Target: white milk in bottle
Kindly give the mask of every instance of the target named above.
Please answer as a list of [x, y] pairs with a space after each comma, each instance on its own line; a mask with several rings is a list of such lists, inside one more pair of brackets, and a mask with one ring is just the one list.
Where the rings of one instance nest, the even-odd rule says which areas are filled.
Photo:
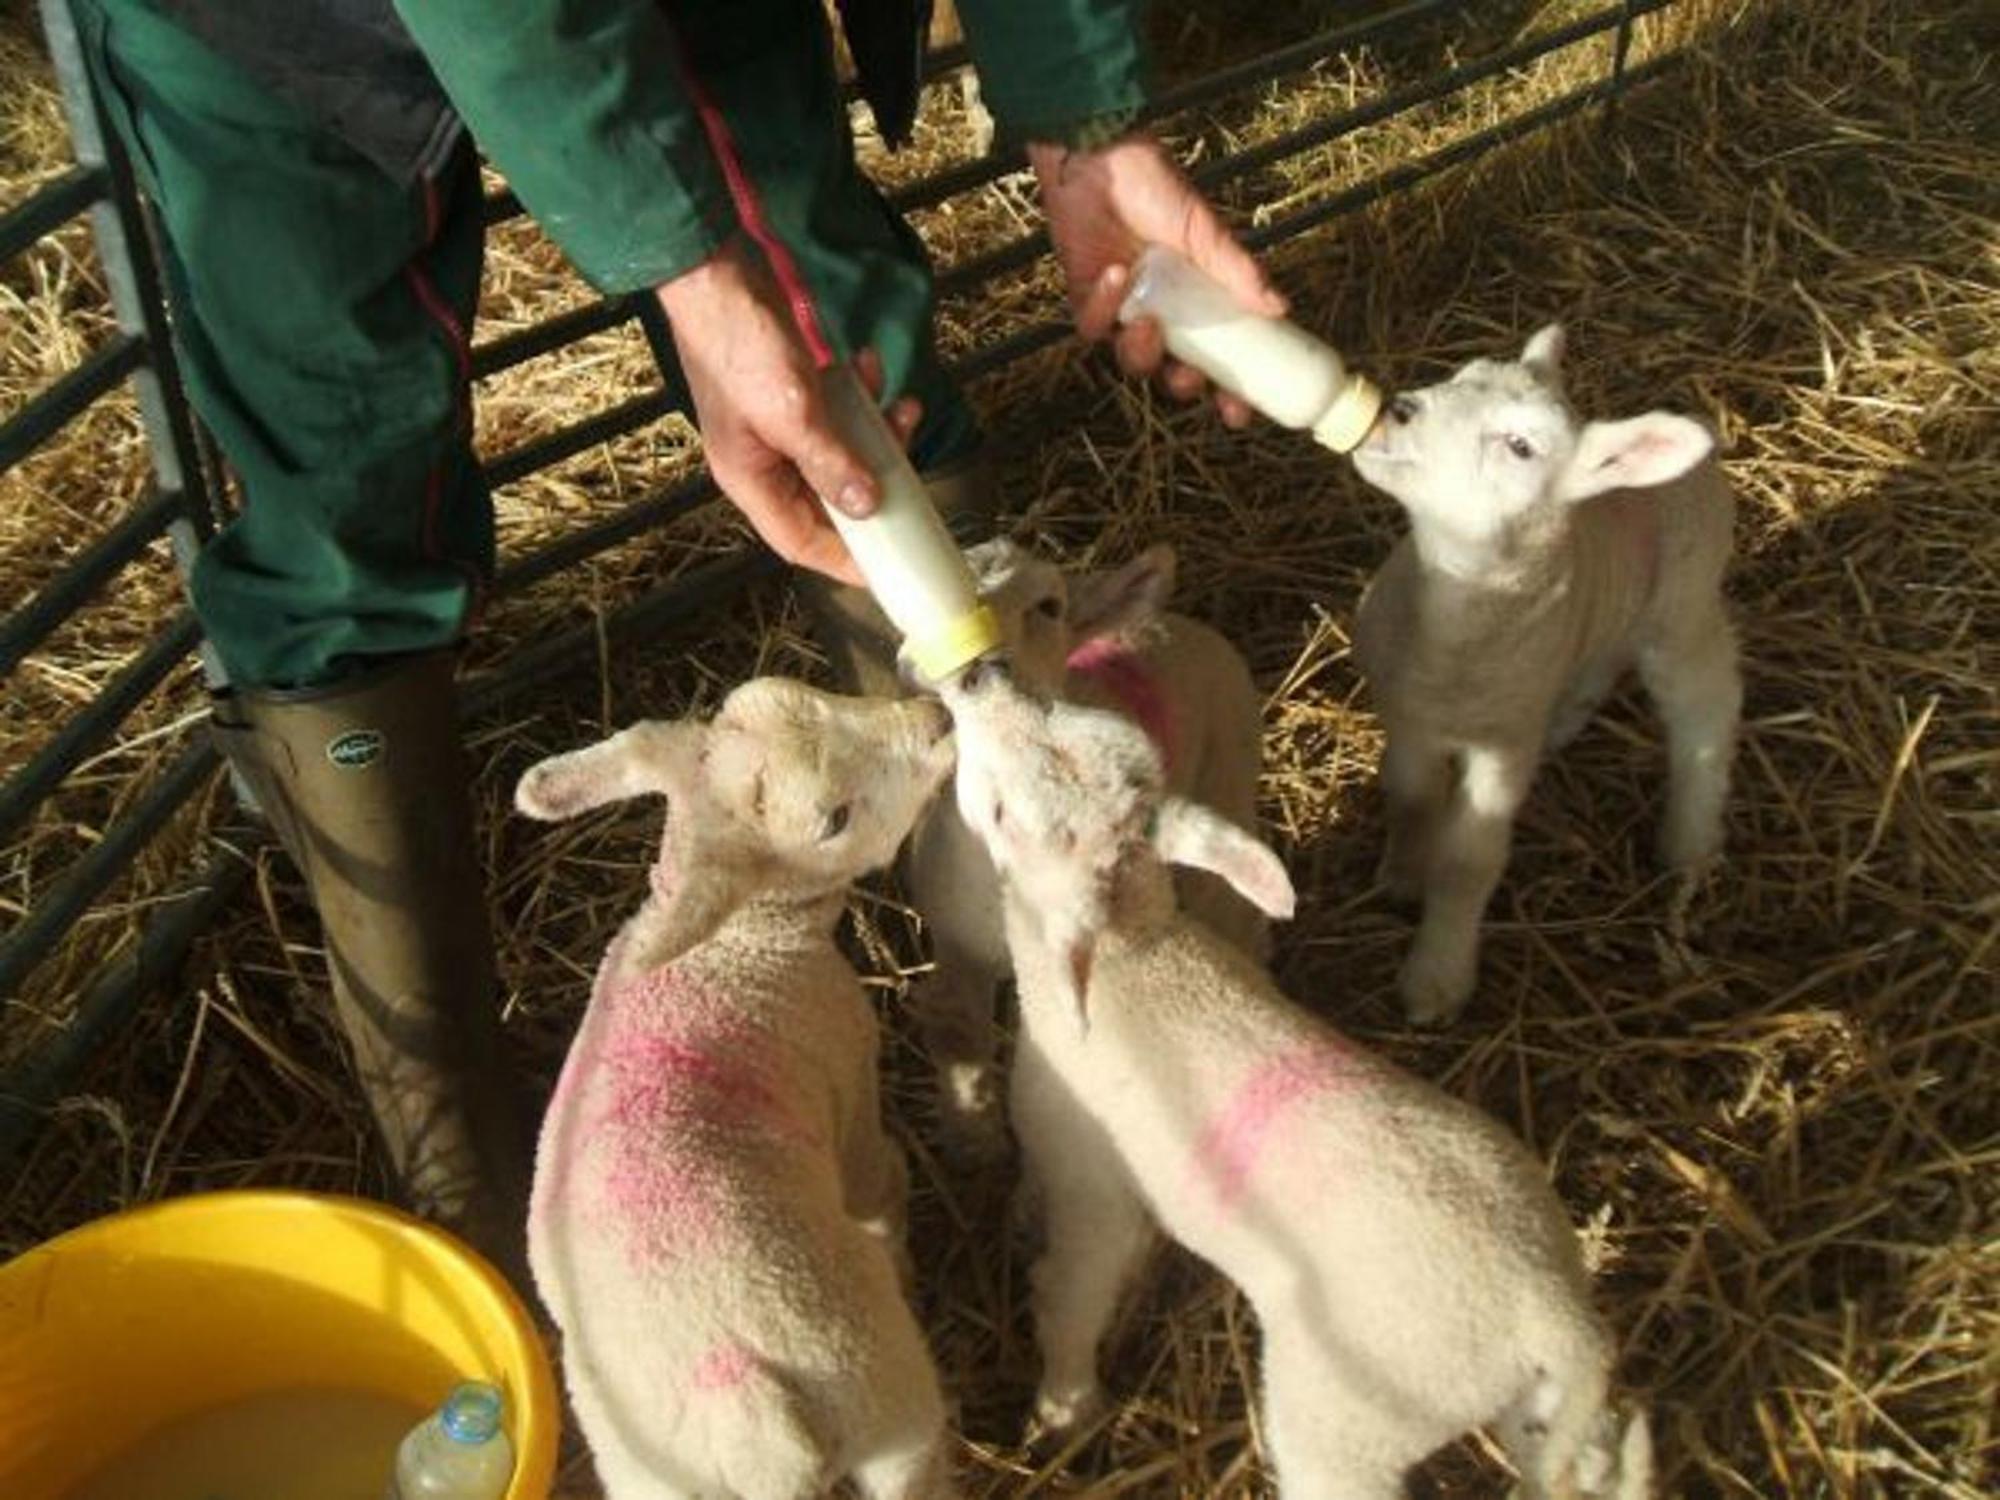
[[849, 518], [829, 503], [826, 508], [881, 608], [905, 638], [905, 651], [914, 668], [927, 680], [936, 682], [992, 651], [1002, 643], [996, 618], [978, 598], [976, 582], [963, 555], [872, 396], [850, 364], [837, 363], [821, 373], [830, 422], [875, 477], [881, 494], [878, 509], [865, 519]]
[[1121, 322], [1150, 317], [1161, 326], [1168, 352], [1283, 426], [1310, 432], [1317, 442], [1343, 454], [1357, 446], [1372, 427], [1381, 408], [1381, 393], [1371, 382], [1349, 370], [1337, 351], [1292, 322], [1246, 310], [1231, 293], [1173, 250], [1152, 244], [1134, 262], [1131, 286], [1120, 309]]

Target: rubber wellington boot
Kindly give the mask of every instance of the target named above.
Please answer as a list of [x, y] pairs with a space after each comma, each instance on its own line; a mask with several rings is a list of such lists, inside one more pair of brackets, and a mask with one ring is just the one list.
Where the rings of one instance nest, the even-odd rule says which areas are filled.
[[[841, 686], [847, 691], [874, 696], [901, 697], [912, 691], [896, 669], [900, 637], [868, 590], [836, 583], [820, 575], [801, 571], [796, 586], [810, 616], [814, 632]], [[951, 464], [925, 472], [922, 479], [941, 515], [961, 542], [975, 542], [991, 535], [998, 510], [998, 489], [983, 448]]]
[[474, 835], [468, 771], [456, 720], [453, 655], [437, 652], [390, 659], [325, 689], [295, 692], [236, 691], [218, 697], [211, 722], [219, 745], [304, 876], [323, 928], [335, 1011], [356, 1071], [405, 1198], [416, 1211], [459, 1233], [517, 1279], [522, 1274], [529, 1156], [523, 1102], [501, 1057], [494, 953]]

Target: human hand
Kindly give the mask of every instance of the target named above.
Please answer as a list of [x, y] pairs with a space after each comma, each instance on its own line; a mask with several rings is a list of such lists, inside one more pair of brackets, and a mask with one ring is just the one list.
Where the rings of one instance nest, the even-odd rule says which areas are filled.
[[[1130, 282], [1130, 264], [1144, 244], [1155, 241], [1177, 251], [1233, 293], [1249, 311], [1282, 316], [1287, 303], [1160, 144], [1148, 136], [1134, 134], [1097, 150], [1075, 151], [1049, 144], [1030, 143], [1027, 154], [1040, 184], [1050, 235], [1064, 270], [1079, 334], [1092, 341], [1111, 335]], [[1180, 400], [1198, 400], [1208, 384], [1198, 370], [1166, 357], [1163, 335], [1154, 320], [1144, 318], [1115, 332], [1114, 347], [1121, 368], [1141, 379], [1165, 367], [1164, 384]], [[1252, 409], [1237, 397], [1218, 390], [1215, 400], [1226, 424], [1243, 427], [1252, 419]]]
[[[669, 321], [695, 408], [710, 471], [721, 489], [773, 551], [785, 560], [849, 584], [862, 585], [861, 574], [817, 498], [824, 495], [847, 516], [864, 517], [879, 503], [879, 488], [866, 467], [829, 424], [814, 363], [775, 284], [750, 247], [733, 240], [708, 260], [655, 289]], [[920, 416], [920, 403], [906, 396], [885, 414], [900, 441], [906, 444]], [[883, 373], [874, 351], [863, 351], [854, 363], [870, 392], [880, 393]]]

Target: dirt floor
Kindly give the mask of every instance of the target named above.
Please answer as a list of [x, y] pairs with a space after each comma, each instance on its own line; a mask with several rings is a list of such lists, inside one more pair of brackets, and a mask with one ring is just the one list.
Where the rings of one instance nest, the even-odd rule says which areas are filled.
[[[1272, 263], [1303, 317], [1390, 382], [1418, 383], [1565, 319], [1577, 403], [1594, 416], [1668, 405], [1714, 422], [1741, 499], [1733, 595], [1744, 644], [1747, 702], [1725, 864], [1695, 890], [1678, 890], [1651, 858], [1665, 762], [1657, 724], [1630, 690], [1541, 774], [1490, 918], [1480, 992], [1462, 1022], [1439, 1034], [1404, 1027], [1392, 985], [1411, 925], [1375, 888], [1377, 727], [1347, 648], [1354, 600], [1400, 529], [1394, 507], [1305, 440], [1267, 427], [1241, 436], [1120, 380], [1104, 361], [1067, 347], [982, 383], [1018, 533], [1068, 558], [1115, 560], [1165, 538], [1181, 556], [1180, 603], [1239, 644], [1268, 697], [1264, 815], [1302, 893], [1276, 959], [1286, 989], [1368, 1042], [1513, 1123], [1550, 1162], [1624, 1351], [1620, 1378], [1652, 1407], [1668, 1494], [1981, 1497], [2000, 1489], [2000, 1072], [2000, 700], [2000, 14], [1980, 0], [1706, 2], [1644, 32], [1638, 55], [1687, 40], [1691, 59], [1632, 99], [1284, 246]], [[12, 1251], [104, 1211], [174, 1193], [255, 1182], [379, 1194], [383, 1179], [321, 1007], [316, 935], [289, 870], [242, 833], [219, 791], [203, 798], [28, 993], [0, 1012], [0, 1055], [59, 1027], [79, 981], [218, 838], [259, 861], [247, 895], [0, 1179], [0, 1250]], [[1035, 1369], [1022, 1258], [1003, 1230], [1006, 1176], [967, 1174], [940, 1156], [923, 1064], [902, 1006], [922, 937], [891, 882], [857, 896], [851, 935], [881, 997], [894, 1124], [911, 1151], [924, 1318], [959, 1410], [970, 1493], [1245, 1497], [1269, 1492], [1253, 1416], [1256, 1325], [1237, 1293], [1183, 1256], [1162, 1253], [1106, 1358], [1117, 1409], [1070, 1450], [1036, 1457], [1019, 1445]], [[823, 672], [785, 589], [777, 584], [475, 726], [512, 1044], [541, 1087], [554, 1077], [607, 933], [640, 896], [659, 812], [633, 808], [549, 831], [506, 810], [521, 769], [633, 718], [708, 703], [752, 671]], [[1340, 60], [1171, 122], [1174, 141], [1198, 164], [1590, 7], [1522, 2]], [[130, 409], [112, 405], [0, 485], [0, 578], [22, 599], [133, 496], [144, 460]], [[1584, 78], [1606, 61], [1599, 46], [1284, 162], [1225, 195], [1246, 221], [1295, 208]], [[176, 603], [170, 566], [159, 557], [18, 671], [0, 704], [0, 770], [11, 770], [137, 650]], [[17, 916], [181, 741], [201, 706], [192, 670], [161, 692], [0, 862], [0, 914]], [[89, 247], [76, 232], [0, 271], [0, 411], [73, 361], [107, 326]], [[551, 631], [602, 616], [658, 578], [737, 544], [734, 523], [717, 508], [501, 603], [474, 648], [475, 671]], [[670, 419], [501, 494], [503, 545], [517, 552], [685, 470], [689, 429]], [[645, 388], [651, 373], [637, 334], [612, 334], [481, 387], [478, 439], [490, 454]], [[1323, 26], [1341, 6], [1164, 6], [1156, 25], [1170, 76], [1189, 76]], [[62, 154], [57, 110], [19, 23], [0, 33], [0, 207], [17, 200]], [[587, 295], [525, 224], [495, 235], [480, 336], [492, 337]], [[1032, 190], [1013, 179], [920, 217], [940, 262], [951, 264], [1033, 226]], [[1055, 312], [1046, 270], [945, 308], [945, 343], [966, 349]], [[955, 91], [937, 91], [914, 152], [879, 166], [900, 181], [954, 159], [964, 129]], [[1419, 1494], [1495, 1494], [1503, 1467], [1472, 1439], [1424, 1467]], [[564, 1493], [594, 1494], [578, 1455]]]

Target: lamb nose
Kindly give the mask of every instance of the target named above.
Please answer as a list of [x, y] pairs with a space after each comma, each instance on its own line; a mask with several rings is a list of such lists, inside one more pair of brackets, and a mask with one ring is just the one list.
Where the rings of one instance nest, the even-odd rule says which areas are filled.
[[1006, 680], [1010, 675], [1005, 659], [997, 654], [989, 654], [976, 660], [964, 669], [959, 679], [959, 686], [963, 691], [975, 692], [985, 685]]

